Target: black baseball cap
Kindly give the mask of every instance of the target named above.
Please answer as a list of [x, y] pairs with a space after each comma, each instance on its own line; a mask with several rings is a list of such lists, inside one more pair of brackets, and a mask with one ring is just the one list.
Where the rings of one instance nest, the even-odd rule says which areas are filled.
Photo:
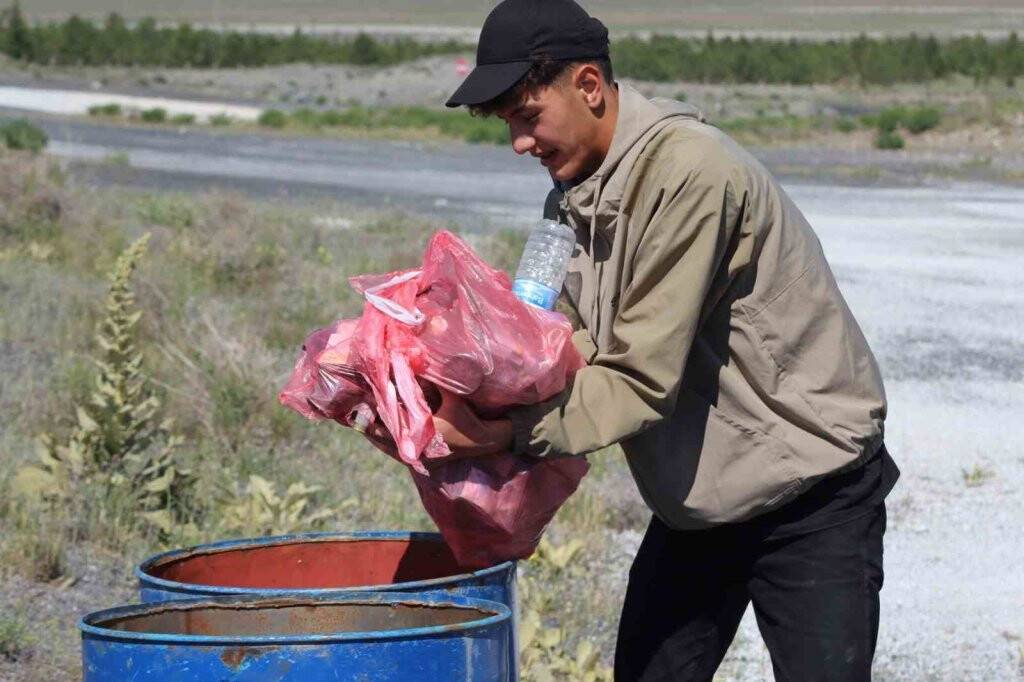
[[608, 30], [600, 21], [589, 16], [585, 10], [572, 0], [504, 0], [491, 11], [482, 27], [477, 49], [477, 65], [447, 102], [446, 106], [476, 105], [492, 100], [514, 86], [528, 71], [534, 60], [542, 57], [557, 60], [609, 58]]

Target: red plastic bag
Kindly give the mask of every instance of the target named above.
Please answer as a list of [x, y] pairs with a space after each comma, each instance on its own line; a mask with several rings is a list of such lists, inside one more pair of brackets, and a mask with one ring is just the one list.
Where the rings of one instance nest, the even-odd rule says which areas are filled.
[[375, 411], [366, 394], [365, 382], [348, 365], [351, 339], [357, 324], [356, 320], [340, 320], [333, 327], [317, 330], [308, 336], [303, 346], [303, 353], [299, 358], [288, 382], [279, 395], [280, 402], [310, 419], [333, 419], [346, 426], [366, 425], [372, 422], [375, 416]]
[[482, 415], [496, 416], [513, 406], [540, 402], [562, 391], [584, 362], [571, 342], [571, 325], [563, 315], [530, 307], [515, 298], [507, 274], [488, 265], [464, 242], [446, 231], [433, 236], [419, 269], [352, 278], [352, 284], [367, 300], [360, 320], [342, 320], [333, 327], [311, 333], [293, 373], [279, 400], [311, 419], [333, 419], [347, 426], [364, 427], [377, 418], [394, 439], [397, 457], [409, 466], [422, 501], [460, 562], [467, 567], [479, 567], [531, 554], [549, 520], [577, 486], [589, 467], [584, 457], [543, 460], [509, 454], [433, 463], [428, 470], [422, 461], [444, 459], [450, 451], [435, 432], [422, 381], [461, 395]]

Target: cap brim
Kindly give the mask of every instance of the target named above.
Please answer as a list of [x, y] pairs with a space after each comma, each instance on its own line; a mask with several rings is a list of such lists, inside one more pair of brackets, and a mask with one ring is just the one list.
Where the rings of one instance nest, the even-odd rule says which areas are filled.
[[495, 64], [478, 65], [467, 77], [446, 103], [446, 107], [471, 106], [481, 104], [489, 101], [497, 97], [515, 85], [528, 71], [532, 64], [530, 60]]

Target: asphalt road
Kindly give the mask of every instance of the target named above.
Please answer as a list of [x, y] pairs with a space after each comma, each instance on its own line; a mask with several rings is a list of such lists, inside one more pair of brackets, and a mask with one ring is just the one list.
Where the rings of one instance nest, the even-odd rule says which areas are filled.
[[370, 208], [391, 208], [456, 220], [466, 226], [484, 229], [492, 225], [524, 225], [537, 216], [550, 185], [546, 172], [531, 158], [519, 158], [507, 148], [442, 142], [396, 142], [360, 139], [327, 139], [216, 132], [204, 128], [122, 127], [82, 120], [32, 114], [28, 116], [50, 136], [49, 152], [72, 161], [73, 173], [85, 182], [188, 191], [222, 188], [258, 197], [323, 198]]

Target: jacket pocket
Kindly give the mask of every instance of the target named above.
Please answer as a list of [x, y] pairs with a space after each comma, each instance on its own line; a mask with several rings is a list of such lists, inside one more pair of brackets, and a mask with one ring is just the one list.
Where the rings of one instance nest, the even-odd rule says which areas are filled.
[[826, 434], [834, 430], [834, 424], [809, 397], [808, 379], [822, 375], [815, 383], [827, 389], [829, 383], [840, 378], [835, 373], [833, 356], [843, 348], [843, 339], [836, 332], [842, 329], [842, 316], [837, 316], [830, 303], [827, 290], [816, 267], [808, 266], [769, 300], [755, 309], [744, 306], [747, 322], [766, 360], [774, 371], [775, 379], [767, 388], [772, 396], [773, 409], [783, 409], [794, 417], [798, 426], [815, 433]]

